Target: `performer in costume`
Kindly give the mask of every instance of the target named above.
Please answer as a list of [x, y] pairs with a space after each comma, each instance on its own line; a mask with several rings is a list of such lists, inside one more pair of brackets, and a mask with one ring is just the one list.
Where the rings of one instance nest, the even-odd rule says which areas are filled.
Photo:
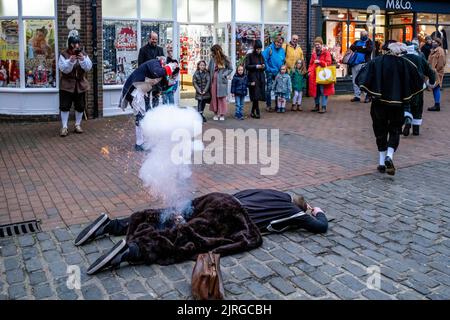
[[[105, 235], [127, 236], [127, 241], [123, 240], [92, 264], [88, 269], [88, 274], [93, 274], [101, 270], [111, 267], [119, 267], [121, 262], [170, 264], [192, 258], [198, 253], [211, 251], [225, 255], [251, 250], [261, 245], [262, 241], [261, 233], [282, 232], [289, 229], [303, 228], [314, 233], [325, 233], [328, 228], [328, 219], [320, 208], [311, 208], [302, 196], [268, 189], [252, 189], [242, 191], [232, 195], [217, 193], [212, 193], [196, 198], [179, 212], [173, 214], [164, 222], [161, 218], [168, 209], [149, 210], [133, 213], [129, 218], [110, 220], [107, 214], [103, 214], [81, 232], [75, 240], [75, 245], [79, 246]], [[306, 212], [311, 209], [311, 215]]]
[[129, 104], [131, 106], [136, 117], [136, 138], [135, 151], [144, 151], [144, 139], [142, 130], [140, 123], [143, 118], [150, 107], [150, 105], [145, 103], [145, 99], [152, 90], [158, 83], [160, 88], [164, 91], [170, 90], [176, 83], [177, 76], [179, 71], [178, 64], [173, 62], [166, 64], [165, 57], [160, 57], [162, 58], [150, 60], [140, 65], [127, 79], [123, 87], [119, 105], [124, 111]]
[[[419, 51], [419, 47], [418, 42], [410, 42], [407, 48], [407, 53], [403, 56], [416, 65], [419, 72], [424, 82], [426, 81], [426, 85], [428, 88], [433, 89], [435, 85], [436, 78], [435, 73], [426, 59], [423, 53]], [[410, 116], [406, 114], [405, 124], [403, 130], [403, 136], [409, 136], [412, 123], [413, 135], [418, 136], [420, 133], [420, 127], [422, 124], [422, 120], [423, 108], [424, 102], [423, 91], [418, 94], [412, 98], [408, 104], [405, 104], [410, 107], [405, 109], [410, 109]], [[425, 77], [429, 78], [426, 80]]]
[[372, 96], [371, 115], [373, 123], [373, 128], [379, 153], [379, 162], [378, 171], [391, 175], [395, 175], [395, 167], [393, 161], [394, 152], [397, 150], [400, 142], [400, 135], [404, 120], [404, 104], [409, 102], [413, 97], [424, 90], [422, 77], [414, 64], [409, 60], [401, 56], [405, 50], [405, 45], [400, 43], [390, 41], [383, 46], [386, 54], [368, 62], [358, 75], [356, 81], [357, 85], [363, 90]]

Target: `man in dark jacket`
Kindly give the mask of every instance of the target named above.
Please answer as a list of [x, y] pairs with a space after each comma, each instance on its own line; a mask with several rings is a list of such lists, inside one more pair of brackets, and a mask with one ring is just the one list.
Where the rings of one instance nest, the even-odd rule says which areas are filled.
[[[359, 87], [355, 81], [357, 76], [366, 63], [371, 60], [371, 56], [373, 49], [373, 44], [372, 40], [368, 38], [368, 32], [365, 30], [361, 32], [361, 36], [360, 40], [356, 41], [352, 44], [350, 48], [354, 53], [354, 57], [351, 62], [352, 70], [352, 77], [354, 89], [354, 96], [351, 100], [351, 102], [360, 102], [361, 91]], [[370, 102], [370, 96], [367, 94], [364, 102], [366, 103]]]
[[361, 71], [356, 79], [356, 83], [366, 92], [372, 96], [371, 115], [373, 123], [373, 128], [380, 157], [379, 162], [378, 171], [391, 175], [395, 175], [395, 169], [393, 161], [394, 152], [397, 150], [400, 142], [400, 135], [404, 120], [404, 104], [409, 102], [415, 95], [423, 91], [423, 80], [415, 65], [409, 60], [401, 56], [406, 52], [406, 45], [399, 43], [392, 43], [384, 49], [388, 52], [384, 55], [376, 58], [368, 63]]
[[[110, 234], [120, 236], [127, 235], [127, 241], [123, 240], [117, 244], [107, 253], [103, 255], [88, 268], [88, 274], [92, 274], [109, 267], [119, 267], [123, 261], [167, 264], [183, 260], [199, 252], [212, 251], [225, 255], [250, 250], [262, 244], [261, 233], [281, 232], [291, 229], [303, 228], [314, 233], [326, 233], [328, 228], [328, 219], [320, 208], [311, 208], [302, 196], [296, 194], [267, 189], [252, 189], [239, 192], [233, 195], [218, 193], [211, 193], [194, 199], [181, 210], [171, 215], [166, 220], [162, 221], [165, 210], [150, 210], [134, 213], [128, 218], [112, 220], [104, 213], [80, 233], [75, 240], [75, 245], [82, 245], [99, 237]], [[311, 214], [306, 213], [311, 209]]]
[[[418, 136], [420, 133], [420, 127], [422, 124], [422, 119], [424, 99], [423, 98], [423, 91], [418, 94], [412, 98], [405, 108], [405, 110], [409, 110], [411, 114], [412, 122], [406, 117], [405, 125], [403, 131], [403, 136], [409, 136], [412, 123], [413, 135]], [[415, 64], [424, 82], [426, 76], [428, 78], [427, 83], [429, 87], [434, 86], [436, 78], [435, 73], [428, 62], [419, 52], [418, 48], [418, 44], [411, 43], [407, 43], [408, 47], [407, 50], [407, 54], [403, 56]]]
[[265, 78], [265, 71], [266, 69], [265, 60], [262, 54], [262, 44], [261, 40], [255, 40], [253, 51], [246, 56], [245, 63], [245, 67], [247, 71], [249, 90], [250, 99], [252, 102], [251, 117], [253, 118], [260, 119], [260, 114], [259, 101], [266, 101], [266, 94], [265, 89], [266, 85]]
[[[162, 47], [158, 46], [158, 34], [152, 31], [149, 36], [148, 43], [139, 50], [138, 61], [139, 66], [144, 63], [150, 60], [156, 59], [164, 56], [164, 51]], [[159, 103], [160, 90], [153, 90], [152, 93], [152, 107], [157, 107]], [[149, 98], [145, 99], [147, 109], [149, 108], [150, 102]]]
[[425, 39], [426, 41], [424, 45], [422, 46], [421, 51], [425, 56], [425, 58], [428, 62], [428, 58], [431, 52], [432, 48], [432, 38], [429, 36], [428, 35]]

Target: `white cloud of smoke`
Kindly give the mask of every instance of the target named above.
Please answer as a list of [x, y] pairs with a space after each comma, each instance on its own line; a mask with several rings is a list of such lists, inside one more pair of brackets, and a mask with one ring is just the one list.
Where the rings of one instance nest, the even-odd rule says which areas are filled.
[[[150, 194], [163, 202], [164, 206], [173, 209], [165, 211], [161, 218], [162, 222], [168, 219], [176, 212], [180, 212], [192, 199], [192, 192], [195, 188], [191, 178], [192, 172], [190, 164], [186, 162], [176, 161], [173, 156], [173, 151], [175, 146], [179, 147], [180, 143], [180, 139], [174, 141], [173, 136], [176, 132], [182, 132], [189, 133], [190, 137], [194, 138], [199, 127], [201, 135], [202, 120], [197, 111], [191, 108], [181, 108], [174, 106], [160, 106], [147, 112], [141, 124], [143, 131], [145, 142], [145, 148], [149, 151], [140, 170], [139, 175], [145, 187], [149, 190]], [[183, 151], [185, 156], [191, 157], [195, 149], [199, 148], [198, 140], [194, 145], [191, 139], [186, 139], [181, 142]]]

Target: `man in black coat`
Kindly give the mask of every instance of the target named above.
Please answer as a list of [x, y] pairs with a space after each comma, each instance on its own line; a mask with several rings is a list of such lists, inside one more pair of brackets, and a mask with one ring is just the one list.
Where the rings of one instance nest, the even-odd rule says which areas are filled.
[[[261, 234], [275, 232], [279, 233], [289, 229], [302, 228], [314, 233], [325, 233], [328, 228], [328, 219], [320, 208], [311, 208], [301, 195], [268, 189], [248, 189], [232, 195], [220, 193], [211, 193], [194, 199], [180, 210], [169, 211], [170, 208], [155, 210], [151, 209], [133, 213], [130, 217], [112, 220], [104, 213], [79, 233], [74, 244], [78, 246], [105, 235], [127, 236], [127, 240], [121, 240], [109, 251], [103, 255], [88, 268], [88, 275], [110, 267], [119, 267], [122, 262], [136, 262], [167, 264], [183, 261], [199, 253], [211, 251], [225, 255], [250, 250], [262, 244]], [[311, 214], [306, 213], [311, 209]]]
[[390, 45], [383, 47], [387, 54], [376, 58], [368, 63], [361, 71], [356, 79], [356, 83], [365, 91], [372, 96], [371, 115], [373, 123], [373, 128], [379, 153], [379, 162], [378, 171], [382, 173], [386, 172], [390, 175], [395, 175], [395, 167], [393, 161], [394, 152], [397, 150], [400, 142], [400, 135], [404, 121], [404, 104], [409, 102], [413, 97], [423, 91], [423, 81], [416, 65], [401, 55], [406, 53], [406, 45], [390, 41]]
[[[152, 31], [149, 36], [148, 43], [139, 50], [138, 61], [138, 66], [150, 60], [156, 59], [164, 56], [164, 51], [162, 47], [158, 46], [158, 34]], [[159, 103], [160, 90], [153, 90], [152, 93], [152, 107], [157, 107]], [[150, 99], [146, 97], [146, 106], [148, 110], [150, 103]]]

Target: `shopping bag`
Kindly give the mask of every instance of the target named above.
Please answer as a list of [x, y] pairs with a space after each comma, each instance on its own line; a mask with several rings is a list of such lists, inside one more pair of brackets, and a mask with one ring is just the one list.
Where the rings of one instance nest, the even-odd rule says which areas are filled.
[[316, 70], [316, 83], [324, 85], [336, 83], [336, 66], [332, 65], [333, 66], [321, 67], [317, 67]]

